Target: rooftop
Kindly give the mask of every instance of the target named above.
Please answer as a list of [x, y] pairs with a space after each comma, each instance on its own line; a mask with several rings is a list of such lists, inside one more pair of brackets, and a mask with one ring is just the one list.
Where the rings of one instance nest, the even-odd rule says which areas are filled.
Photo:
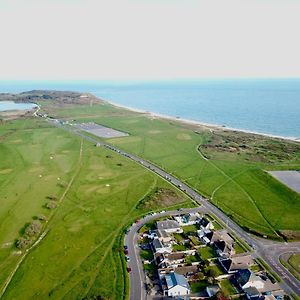
[[182, 275], [175, 273], [171, 273], [165, 276], [165, 277], [167, 285], [167, 288], [170, 289], [175, 286], [178, 285], [179, 285], [188, 289], [190, 289], [189, 285], [186, 278]]
[[180, 228], [179, 223], [177, 221], [171, 220], [167, 220], [165, 221], [157, 221], [157, 229], [160, 230], [173, 229]]

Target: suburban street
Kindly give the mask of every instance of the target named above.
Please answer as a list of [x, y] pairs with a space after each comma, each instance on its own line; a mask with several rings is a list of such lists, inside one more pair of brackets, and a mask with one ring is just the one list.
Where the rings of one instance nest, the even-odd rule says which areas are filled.
[[[300, 253], [300, 242], [286, 243], [277, 242], [265, 239], [259, 238], [245, 231], [218, 208], [191, 188], [172, 175], [151, 163], [135, 155], [128, 153], [109, 144], [87, 135], [81, 131], [75, 129], [70, 126], [62, 126], [60, 120], [47, 119], [53, 124], [94, 143], [99, 146], [109, 149], [134, 161], [144, 167], [160, 176], [188, 195], [195, 202], [201, 205], [197, 210], [210, 213], [216, 216], [220, 220], [230, 233], [235, 235], [249, 245], [253, 250], [253, 256], [262, 258], [282, 279], [281, 286], [288, 294], [295, 294], [300, 296], [300, 282], [280, 263], [279, 259], [282, 254], [291, 252], [294, 253]], [[145, 299], [146, 295], [145, 284], [145, 278], [139, 255], [137, 249], [137, 232], [139, 228], [151, 220], [167, 215], [179, 213], [178, 211], [172, 212], [157, 213], [155, 216], [147, 216], [131, 227], [126, 237], [125, 242], [128, 247], [130, 259], [130, 266], [132, 270], [130, 274], [130, 300]]]

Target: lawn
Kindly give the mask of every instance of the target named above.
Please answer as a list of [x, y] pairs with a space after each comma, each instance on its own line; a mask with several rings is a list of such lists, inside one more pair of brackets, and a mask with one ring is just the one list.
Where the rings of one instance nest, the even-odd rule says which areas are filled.
[[203, 291], [209, 284], [208, 285], [207, 281], [197, 281], [199, 282], [194, 282], [190, 283], [190, 288], [191, 286], [192, 293], [198, 293]]
[[[137, 204], [156, 188], [172, 189], [178, 194], [183, 206], [191, 203], [185, 196], [154, 174], [123, 157], [103, 148], [97, 148], [93, 144], [60, 129], [52, 127], [48, 123], [35, 119], [29, 119], [3, 123], [0, 128], [0, 188], [1, 192], [0, 223], [0, 287], [2, 291], [5, 283], [19, 262], [23, 259], [2, 297], [4, 299], [81, 299], [85, 297], [98, 297], [114, 299], [122, 299], [128, 290], [128, 281], [124, 265], [122, 238], [124, 228], [150, 209]], [[14, 244], [16, 239], [23, 235], [25, 226], [42, 213], [49, 221], [42, 221], [42, 231], [45, 235], [38, 245], [27, 252], [23, 249], [17, 249]], [[56, 200], [56, 208], [50, 209], [44, 207], [52, 198]], [[160, 203], [156, 203], [156, 210]]]
[[[60, 117], [72, 118], [76, 117], [76, 121], [94, 121], [107, 126], [130, 133], [129, 137], [110, 139], [111, 143], [125, 150], [136, 154], [155, 163], [181, 179], [207, 197], [241, 225], [262, 234], [277, 237], [277, 230], [286, 230], [295, 231], [300, 230], [300, 223], [296, 221], [300, 218], [300, 195], [295, 193], [267, 174], [264, 170], [291, 169], [300, 169], [300, 145], [292, 142], [281, 142], [263, 137], [255, 137], [243, 134], [217, 131], [213, 133], [201, 126], [182, 125], [178, 122], [148, 117], [144, 115], [122, 109], [118, 109], [108, 104], [91, 106], [83, 106], [80, 111], [78, 107], [57, 112]], [[227, 150], [230, 145], [240, 145], [239, 150], [231, 152]], [[216, 144], [215, 139], [218, 139], [219, 146], [206, 146]], [[229, 139], [238, 139], [235, 143]], [[197, 149], [200, 144], [201, 154]], [[229, 138], [228, 147], [226, 143]]]
[[227, 297], [233, 295], [237, 293], [236, 289], [234, 288], [228, 279], [225, 279], [220, 282], [220, 285], [225, 297]]
[[288, 259], [288, 263], [293, 267], [293, 269], [297, 271], [300, 276], [300, 254], [294, 254]]
[[210, 259], [215, 257], [216, 255], [214, 251], [211, 247], [207, 246], [203, 247], [202, 247], [197, 250], [201, 258], [204, 260]]
[[186, 226], [182, 226], [182, 228], [184, 232], [184, 233], [188, 234], [191, 233], [196, 234], [198, 229], [196, 225], [190, 225]]

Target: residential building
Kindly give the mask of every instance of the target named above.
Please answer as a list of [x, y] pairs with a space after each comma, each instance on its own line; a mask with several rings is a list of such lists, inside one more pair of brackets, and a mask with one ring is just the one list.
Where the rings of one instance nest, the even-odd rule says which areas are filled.
[[185, 296], [190, 294], [190, 287], [186, 278], [182, 275], [175, 273], [171, 273], [165, 276], [166, 285], [166, 288], [164, 292], [165, 295], [174, 298], [180, 296]]
[[214, 248], [218, 256], [226, 258], [228, 258], [235, 254], [235, 250], [233, 246], [233, 244], [227, 244], [225, 241], [221, 240], [219, 241], [215, 241], [213, 245]]
[[167, 220], [163, 221], [157, 221], [157, 230], [163, 230], [168, 233], [182, 233], [183, 231], [180, 227], [178, 222], [174, 220]]
[[185, 226], [194, 225], [200, 222], [201, 217], [200, 216], [198, 213], [190, 213], [183, 215], [179, 215], [174, 217], [177, 222], [178, 222], [180, 226]]
[[247, 254], [248, 255], [237, 255], [233, 256], [230, 258], [219, 258], [219, 262], [222, 267], [226, 272], [230, 274], [232, 273], [236, 273], [238, 270], [247, 269], [254, 263], [252, 258], [251, 255]]

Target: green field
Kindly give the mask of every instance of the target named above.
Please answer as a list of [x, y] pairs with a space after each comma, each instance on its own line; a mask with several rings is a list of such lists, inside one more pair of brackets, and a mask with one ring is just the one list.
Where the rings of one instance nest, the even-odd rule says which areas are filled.
[[295, 238], [299, 238], [300, 223], [298, 221], [300, 217], [300, 195], [290, 189], [267, 174], [266, 170], [293, 169], [300, 169], [300, 144], [293, 142], [282, 142], [273, 139], [235, 132], [227, 132], [219, 130], [212, 131], [200, 126], [185, 125], [171, 120], [164, 120], [114, 107], [108, 104], [63, 109], [58, 112], [48, 106], [49, 113], [68, 119], [75, 119], [79, 122], [92, 121], [130, 133], [129, 137], [111, 139], [109, 142], [129, 152], [134, 153], [153, 162], [181, 179], [207, 197], [242, 226], [258, 233], [278, 238], [280, 234], [287, 232]]
[[[128, 291], [128, 282], [122, 250], [122, 235], [125, 227], [147, 211], [168, 205], [177, 205], [184, 206], [192, 204], [185, 196], [151, 172], [117, 154], [95, 145], [65, 131], [49, 125], [46, 121], [31, 118], [2, 123], [0, 130], [0, 201], [0, 289], [3, 299], [82, 299], [86, 297], [101, 297], [107, 299], [122, 299]], [[15, 246], [16, 239], [30, 235], [27, 225], [35, 221], [41, 225], [40, 231], [31, 237], [29, 246], [20, 249]], [[152, 204], [150, 197], [158, 188], [177, 195], [172, 203], [157, 198]], [[50, 209], [46, 207], [50, 202], [56, 204]]]

